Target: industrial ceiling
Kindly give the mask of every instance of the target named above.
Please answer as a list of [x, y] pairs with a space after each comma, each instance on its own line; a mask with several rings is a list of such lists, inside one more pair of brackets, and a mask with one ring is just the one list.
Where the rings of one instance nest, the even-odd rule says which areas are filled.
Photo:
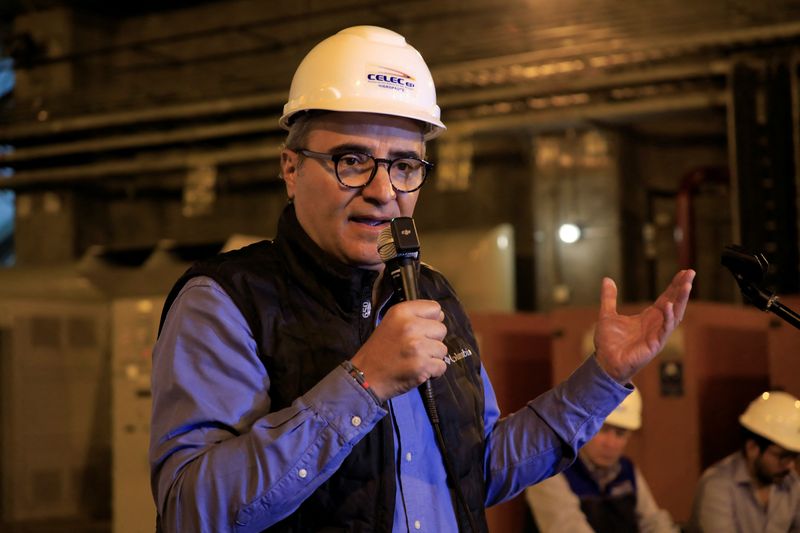
[[[652, 0], [642, 2], [519, 0], [400, 1], [280, 2], [115, 2], [113, 9], [98, 1], [76, 2], [3, 2], [2, 10], [16, 4], [16, 19], [5, 40], [17, 60], [18, 78], [68, 71], [69, 82], [56, 95], [29, 89], [0, 111], [0, 135], [14, 150], [0, 157], [0, 163], [15, 170], [3, 187], [21, 189], [62, 182], [171, 171], [196, 165], [199, 159], [214, 165], [275, 158], [281, 135], [275, 124], [293, 71], [300, 58], [320, 39], [349, 24], [385, 25], [400, 32], [422, 52], [431, 66], [451, 138], [512, 129], [540, 130], [596, 122], [627, 123], [643, 117], [722, 108], [725, 104], [725, 83], [732, 57], [793, 48], [800, 35], [800, 2]], [[35, 25], [36, 14], [68, 5], [70, 34], [60, 43]]]

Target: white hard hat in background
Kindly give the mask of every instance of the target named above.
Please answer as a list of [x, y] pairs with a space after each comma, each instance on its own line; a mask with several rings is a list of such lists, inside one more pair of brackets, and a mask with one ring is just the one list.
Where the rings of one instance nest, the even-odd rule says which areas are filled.
[[779, 391], [765, 392], [753, 401], [739, 419], [742, 426], [755, 433], [790, 451], [800, 452], [800, 400], [785, 392]]
[[617, 427], [629, 430], [638, 430], [642, 424], [642, 398], [638, 388], [635, 388], [615, 410], [606, 418], [605, 423]]
[[407, 43], [403, 36], [387, 29], [373, 26], [355, 26], [343, 30], [317, 44], [300, 63], [294, 75], [288, 99], [279, 122], [281, 128], [288, 129], [295, 114], [310, 110], [378, 113], [415, 119], [425, 124], [425, 139], [432, 139], [444, 131], [445, 127], [440, 118], [440, 109], [436, 103], [436, 92], [430, 72], [419, 52]]

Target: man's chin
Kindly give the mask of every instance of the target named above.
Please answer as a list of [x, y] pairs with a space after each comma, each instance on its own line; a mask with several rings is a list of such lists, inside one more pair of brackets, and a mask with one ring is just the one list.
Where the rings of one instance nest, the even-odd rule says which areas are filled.
[[780, 484], [785, 478], [789, 472], [787, 471], [782, 473], [771, 475], [767, 475], [762, 473], [761, 475], [756, 474], [756, 477], [759, 483], [763, 486], [774, 484]]
[[386, 266], [383, 262], [379, 262], [377, 263], [367, 263], [359, 265], [358, 266], [363, 269], [369, 270], [380, 271]]
[[347, 262], [352, 266], [364, 269], [373, 270], [382, 270], [385, 266], [381, 259], [376, 250], [376, 251], [371, 253], [363, 251], [363, 253], [354, 253], [349, 257]]
[[606, 458], [604, 458], [597, 460], [592, 460], [595, 466], [601, 469], [608, 469], [614, 466], [617, 461]]

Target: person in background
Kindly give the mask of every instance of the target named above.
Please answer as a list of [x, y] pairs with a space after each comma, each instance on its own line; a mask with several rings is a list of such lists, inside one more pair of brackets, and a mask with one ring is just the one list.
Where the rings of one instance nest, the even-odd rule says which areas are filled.
[[800, 450], [800, 400], [786, 392], [775, 391], [763, 393], [751, 403], [739, 419], [742, 430], [742, 448], [708, 468], [703, 474], [698, 484], [694, 499], [689, 531], [701, 533], [740, 533], [763, 532], [773, 533], [800, 532], [800, 481], [795, 466]]
[[[694, 276], [693, 270], [680, 271], [657, 301], [636, 316], [616, 313], [617, 291], [612, 279], [603, 280], [593, 354], [571, 377], [511, 415], [501, 419], [495, 395], [482, 363], [470, 322], [453, 289], [442, 275], [423, 263], [418, 270], [420, 299], [399, 302], [376, 245], [379, 236], [395, 217], [410, 217], [433, 164], [426, 160], [426, 142], [444, 131], [432, 78], [422, 56], [396, 32], [373, 26], [356, 26], [341, 31], [313, 48], [297, 68], [280, 123], [288, 131], [280, 162], [289, 202], [280, 216], [276, 237], [196, 264], [176, 284], [166, 300], [159, 337], [154, 350], [152, 378], [153, 403], [150, 452], [151, 480], [161, 532], [351, 531], [487, 532], [484, 507], [510, 499], [529, 485], [566, 467], [619, 403], [630, 393], [629, 379], [661, 350], [684, 315]], [[438, 409], [438, 424], [418, 388], [429, 379]]]
[[675, 533], [679, 531], [668, 512], [658, 507], [640, 470], [623, 453], [632, 432], [638, 430], [642, 423], [642, 398], [637, 388], [606, 419], [601, 429], [579, 452], [578, 459], [565, 471], [528, 488], [525, 495], [535, 521], [534, 530], [543, 533], [624, 533], [628, 532]]

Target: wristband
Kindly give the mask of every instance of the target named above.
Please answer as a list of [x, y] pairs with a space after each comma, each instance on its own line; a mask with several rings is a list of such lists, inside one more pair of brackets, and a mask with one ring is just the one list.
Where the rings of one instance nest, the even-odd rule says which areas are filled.
[[340, 364], [366, 392], [368, 392], [378, 405], [382, 403], [369, 384], [363, 372], [352, 364], [350, 360], [346, 360]]

